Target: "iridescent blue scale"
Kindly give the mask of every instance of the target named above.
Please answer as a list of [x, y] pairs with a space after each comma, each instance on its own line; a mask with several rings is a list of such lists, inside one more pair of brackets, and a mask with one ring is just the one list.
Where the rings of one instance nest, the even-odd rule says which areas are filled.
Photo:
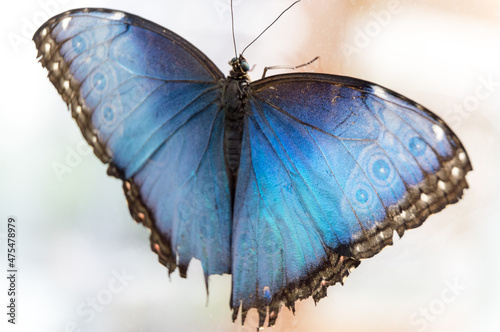
[[348, 77], [308, 73], [276, 75], [251, 83], [246, 75], [250, 67], [242, 56], [231, 60], [232, 71], [226, 78], [205, 55], [175, 33], [137, 16], [107, 9], [77, 9], [56, 16], [43, 25], [34, 35], [41, 63], [49, 71], [49, 78], [68, 105], [85, 138], [102, 161], [109, 164], [108, 173], [122, 180], [132, 216], [151, 230], [151, 246], [170, 273], [178, 267], [184, 278], [192, 257], [200, 260], [206, 275], [230, 273], [233, 277], [231, 308], [235, 319], [240, 310], [244, 321], [248, 309], [256, 308], [260, 314], [260, 326], [268, 314], [270, 326], [274, 324], [282, 305], [293, 308], [296, 300], [312, 296], [316, 302], [326, 295], [326, 287], [342, 281], [365, 258], [371, 257], [391, 243], [395, 230], [401, 237], [406, 229], [418, 227], [431, 214], [458, 200], [467, 186], [464, 175], [472, 169], [467, 155], [458, 138], [442, 120], [419, 104], [378, 85]]

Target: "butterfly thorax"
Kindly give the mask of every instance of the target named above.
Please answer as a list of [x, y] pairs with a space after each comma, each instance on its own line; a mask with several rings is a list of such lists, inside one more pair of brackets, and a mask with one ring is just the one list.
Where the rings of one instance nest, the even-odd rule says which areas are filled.
[[249, 106], [248, 99], [249, 79], [245, 72], [248, 71], [248, 65], [240, 55], [240, 58], [234, 58], [230, 63], [233, 69], [228, 77], [221, 81], [222, 87], [221, 104], [225, 114], [224, 147], [225, 162], [232, 188], [236, 182], [237, 175], [239, 167], [243, 135], [244, 117]]

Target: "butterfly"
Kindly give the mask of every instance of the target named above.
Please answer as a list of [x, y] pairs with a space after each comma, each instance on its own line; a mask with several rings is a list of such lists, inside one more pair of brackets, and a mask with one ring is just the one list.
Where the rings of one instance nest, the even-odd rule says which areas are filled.
[[373, 83], [354, 78], [316, 73], [291, 73], [272, 76], [251, 82], [248, 77], [249, 65], [242, 54], [230, 60], [231, 72], [227, 77], [197, 48], [173, 32], [138, 16], [114, 10], [85, 8], [72, 10], [53, 17], [40, 27], [33, 37], [41, 64], [48, 70], [48, 77], [67, 104], [83, 135], [101, 161], [109, 165], [107, 174], [121, 179], [132, 217], [151, 230], [151, 248], [171, 273], [178, 268], [180, 275], [186, 277], [187, 268], [193, 257], [201, 261], [208, 288], [208, 275], [232, 274], [231, 306], [234, 321], [240, 311], [243, 323], [249, 309], [256, 308], [259, 314], [259, 326], [274, 324], [283, 305], [293, 310], [295, 301], [311, 297], [316, 301], [326, 296], [327, 287], [344, 281], [362, 259], [371, 257], [392, 243], [395, 232], [401, 237], [406, 230], [420, 226], [428, 216], [457, 201], [468, 186], [464, 175], [472, 169], [467, 153], [457, 137], [443, 120], [419, 104], [397, 93]]

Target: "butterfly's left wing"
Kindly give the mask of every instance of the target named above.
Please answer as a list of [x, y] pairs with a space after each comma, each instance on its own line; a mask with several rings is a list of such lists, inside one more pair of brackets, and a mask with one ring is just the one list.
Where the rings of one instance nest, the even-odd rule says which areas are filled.
[[293, 308], [295, 301], [312, 296], [316, 301], [325, 296], [327, 286], [340, 282], [358, 265], [361, 258], [369, 258], [391, 243], [394, 230], [401, 236], [406, 229], [417, 227], [431, 214], [458, 200], [467, 186], [465, 175], [471, 168], [467, 155], [459, 140], [445, 123], [430, 111], [400, 95], [368, 82], [339, 76], [315, 74], [291, 74], [271, 77], [251, 84], [250, 100], [251, 108], [245, 119], [241, 157], [233, 216], [233, 285], [232, 302], [234, 319], [241, 305], [243, 320], [249, 308], [258, 308], [262, 327], [268, 306], [270, 325], [274, 323], [282, 303]]
[[181, 275], [185, 276], [188, 265], [193, 257], [200, 260], [206, 275], [230, 273], [231, 204], [223, 152], [224, 113], [220, 106], [220, 80], [224, 76], [204, 54], [178, 35], [154, 23], [133, 15], [118, 11], [96, 8], [84, 8], [65, 12], [50, 19], [35, 33], [34, 40], [39, 51], [40, 61], [49, 73], [49, 78], [70, 108], [85, 138], [101, 161], [109, 164], [108, 173], [123, 180], [125, 192], [133, 218], [151, 229], [151, 247], [171, 272], [179, 267]]

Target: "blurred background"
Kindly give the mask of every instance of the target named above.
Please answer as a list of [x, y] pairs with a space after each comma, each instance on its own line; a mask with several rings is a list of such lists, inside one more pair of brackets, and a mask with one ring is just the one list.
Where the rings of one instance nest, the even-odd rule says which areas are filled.
[[[474, 169], [468, 176], [470, 188], [460, 202], [429, 218], [423, 226], [407, 233], [402, 240], [361, 264], [346, 281], [345, 285], [330, 287], [326, 298], [315, 305], [311, 299], [297, 303], [295, 316], [284, 307], [272, 331], [500, 331], [500, 254], [497, 247], [500, 231], [499, 193], [500, 99], [500, 0], [431, 0], [418, 1], [352, 0], [304, 0], [285, 15], [245, 53], [249, 63], [256, 66], [251, 77], [258, 80], [265, 66], [288, 64], [298, 65], [320, 55], [319, 60], [303, 70], [357, 77], [388, 87], [426, 106], [445, 120], [460, 138], [469, 153]], [[6, 323], [7, 278], [0, 279], [0, 330], [5, 331], [97, 332], [102, 331], [139, 332], [176, 331], [255, 331], [257, 315], [250, 312], [246, 327], [232, 323], [229, 307], [231, 280], [229, 275], [209, 277], [210, 292], [207, 297], [200, 262], [192, 261], [186, 279], [181, 279], [176, 271], [170, 277], [149, 248], [149, 231], [131, 220], [119, 180], [106, 176], [106, 169], [88, 149], [66, 107], [37, 61], [31, 37], [35, 30], [50, 17], [68, 9], [83, 7], [108, 7], [136, 14], [171, 29], [199, 48], [225, 72], [229, 72], [228, 60], [234, 56], [231, 34], [229, 0], [152, 1], [104, 0], [27, 0], [8, 3], [0, 13], [1, 76], [0, 83], [0, 267], [6, 274], [6, 226], [8, 216], [16, 216], [18, 230], [18, 320], [15, 327]], [[234, 0], [236, 42], [240, 51], [290, 4], [290, 0]], [[61, 164], [67, 172], [60, 173]]]

